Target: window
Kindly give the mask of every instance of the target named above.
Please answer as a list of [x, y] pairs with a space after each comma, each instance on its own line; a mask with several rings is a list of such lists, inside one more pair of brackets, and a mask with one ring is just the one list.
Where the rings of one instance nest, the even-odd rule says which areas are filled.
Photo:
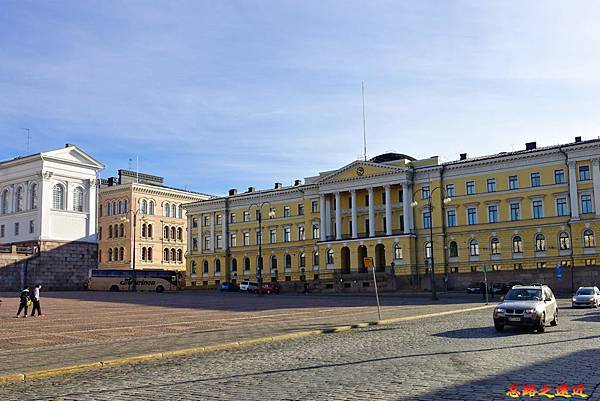
[[317, 251], [313, 253], [313, 266], [319, 266], [319, 252]]
[[539, 269], [543, 269], [547, 267], [547, 263], [545, 262], [537, 262], [536, 264], [536, 268]]
[[423, 186], [421, 190], [421, 195], [422, 193], [421, 199], [428, 199], [430, 194], [430, 187], [428, 186]]
[[102, 227], [98, 227], [98, 240], [102, 240]]
[[402, 249], [400, 245], [397, 243], [395, 244], [394, 245], [394, 259], [397, 260], [403, 259]]
[[487, 192], [495, 192], [496, 190], [496, 180], [493, 178], [489, 179], [487, 179]]
[[369, 206], [369, 198], [368, 194], [366, 195], [365, 196], [365, 206]]
[[198, 249], [198, 241], [196, 237], [192, 238], [192, 249], [193, 251], [197, 251]]
[[571, 248], [570, 245], [570, 240], [569, 235], [565, 232], [561, 232], [559, 235], [559, 249], [562, 250], [568, 250]]
[[272, 255], [270, 259], [271, 266], [270, 264], [271, 271], [272, 270], [276, 270], [277, 268], [277, 257], [274, 255]]
[[59, 184], [55, 184], [53, 188], [53, 208], [62, 210], [65, 209], [65, 203], [64, 188], [63, 186]]
[[451, 241], [449, 244], [449, 256], [452, 257], [458, 257], [459, 255], [458, 250], [458, 246], [456, 241]]
[[83, 188], [79, 187], [76, 187], [73, 192], [73, 209], [74, 211], [83, 212], [83, 204], [84, 200], [83, 196], [84, 196], [83, 192]]
[[315, 239], [319, 239], [320, 237], [320, 230], [318, 225], [314, 224], [312, 226], [312, 238]]
[[141, 252], [141, 260], [145, 261], [147, 258], [147, 254], [146, 247], [142, 247]]
[[7, 214], [9, 209], [8, 210], [9, 198], [9, 191], [10, 190], [6, 189], [2, 192], [1, 203], [1, 210], [2, 214]]
[[467, 181], [466, 184], [466, 194], [469, 195], [474, 195], [475, 193], [475, 182], [473, 181]]
[[23, 187], [20, 186], [16, 188], [15, 195], [15, 212], [19, 212], [23, 211]]
[[579, 166], [579, 180], [582, 181], [590, 180], [590, 169], [588, 165], [581, 165], [583, 166]]
[[236, 239], [236, 235], [237, 234], [234, 233], [230, 234], [230, 246], [233, 247], [237, 246], [236, 241], [237, 237]]
[[152, 247], [149, 247], [148, 250], [148, 260], [152, 262]]
[[402, 203], [403, 203], [403, 189], [399, 189], [398, 194], [399, 198], [399, 202]]
[[122, 211], [122, 201], [118, 201], [118, 213], [120, 214], [124, 213]]
[[182, 205], [179, 205], [178, 208], [178, 215], [177, 217], [181, 219], [182, 217], [183, 219], [183, 210]]
[[469, 242], [469, 255], [472, 256], [479, 256], [479, 245], [477, 240], [473, 239]]
[[523, 245], [522, 238], [519, 236], [515, 236], [512, 241], [513, 247], [513, 253], [522, 253], [523, 251]]
[[20, 227], [18, 222], [15, 222], [14, 225], [14, 235], [17, 236], [19, 235], [19, 229]]
[[128, 211], [128, 200], [126, 200], [128, 199], [124, 200], [123, 207], [124, 210], [122, 211], [125, 213], [129, 212]]
[[[204, 225], [206, 227], [210, 225], [210, 215], [204, 215], [203, 218], [203, 227]], [[167, 206], [167, 211], [169, 210]]]
[[301, 252], [299, 256], [299, 266], [300, 268], [304, 268], [306, 265], [306, 257], [304, 252]]
[[257, 230], [255, 234], [256, 245], [257, 244], [261, 244], [263, 243], [262, 238], [262, 232]]
[[584, 231], [583, 236], [584, 244], [584, 248], [591, 248], [595, 247], [595, 244], [594, 235], [593, 231], [588, 229]]
[[198, 223], [197, 218], [192, 218], [192, 228], [196, 228], [198, 227]]
[[250, 269], [250, 259], [247, 257], [245, 257], [244, 260], [244, 271], [249, 271]]
[[543, 207], [543, 203], [542, 200], [534, 200], [532, 204], [533, 210], [533, 218], [535, 219], [539, 219], [544, 217]]
[[[243, 246], [248, 246], [250, 245], [250, 241], [249, 237], [250, 233], [248, 232], [244, 232], [243, 235]], [[258, 240], [257, 243], [258, 245]]]
[[171, 217], [175, 218], [177, 217], [176, 210], [177, 212], [176, 206], [177, 205], [173, 204], [171, 206]]
[[[386, 198], [385, 191], [381, 193], [382, 203], [384, 206], [386, 203]], [[429, 187], [428, 190], [429, 192]]]
[[304, 204], [298, 204], [297, 207], [297, 211], [299, 216], [305, 215], [304, 214]]
[[536, 252], [539, 252], [546, 251], [546, 243], [545, 236], [542, 234], [537, 234], [535, 238], [535, 248]]
[[221, 249], [223, 248], [222, 235], [216, 235], [216, 248]]
[[149, 203], [148, 214], [150, 215], [154, 215], [155, 213], [155, 202], [152, 200], [150, 200]]
[[170, 231], [168, 226], [165, 226], [163, 229], [163, 235], [164, 239], [168, 240], [169, 239], [169, 235]]
[[277, 241], [277, 230], [275, 229], [271, 229], [269, 232], [270, 236], [269, 237], [270, 243], [276, 243]]
[[208, 274], [209, 272], [209, 265], [208, 261], [205, 260], [203, 263], [203, 272], [204, 274]]
[[221, 272], [221, 263], [220, 259], [216, 259], [215, 262], [215, 274], [217, 274]]
[[204, 250], [209, 250], [210, 248], [210, 237], [205, 235], [203, 245]]
[[112, 238], [113, 236], [113, 230], [112, 225], [109, 225], [108, 230], [108, 238]]
[[196, 275], [197, 272], [196, 267], [196, 263], [193, 259], [190, 263], [191, 276], [192, 275]]
[[269, 210], [269, 218], [272, 219], [276, 218], [276, 209], [272, 207]]
[[306, 239], [305, 236], [305, 230], [304, 226], [299, 226], [298, 229], [298, 240], [300, 241], [304, 241]]
[[423, 217], [423, 228], [430, 228], [432, 223], [431, 222], [431, 215], [430, 211], [424, 211], [423, 214], [422, 219]]
[[566, 198], [557, 198], [556, 201], [556, 206], [557, 216], [565, 216], [568, 214], [567, 209], [567, 203]]
[[141, 237], [147, 237], [147, 226], [146, 224], [142, 224], [141, 229]]
[[349, 197], [348, 200], [348, 208], [352, 209], [350, 208], [352, 208], [352, 197]]
[[333, 249], [328, 249], [327, 254], [327, 264], [330, 265], [334, 264], [334, 253]]
[[243, 222], [248, 222], [250, 219], [250, 212], [248, 211], [244, 211], [243, 214]]
[[178, 262], [182, 262], [183, 254], [182, 249], [178, 249], [177, 252], [177, 260]]
[[32, 184], [30, 188], [29, 207], [31, 209], [36, 209], [37, 207], [37, 184]]
[[261, 211], [262, 210], [256, 210], [255, 213], [255, 219], [257, 220], [261, 219], [262, 214]]
[[456, 216], [456, 211], [455, 209], [451, 209], [447, 211], [447, 226], [450, 227], [454, 227], [457, 225]]
[[109, 262], [113, 260], [113, 253], [112, 248], [109, 248], [108, 253], [108, 260]]
[[175, 227], [171, 227], [171, 239], [174, 240], [176, 239], [176, 229]]
[[559, 170], [554, 170], [555, 184], [562, 184], [565, 182], [565, 178], [564, 171], [563, 169], [557, 169]]
[[455, 188], [454, 184], [447, 184], [446, 187], [446, 195], [451, 198], [455, 196]]
[[467, 221], [468, 225], [473, 225], [477, 224], [477, 208], [473, 207], [469, 207], [467, 210]]
[[537, 187], [541, 186], [541, 177], [539, 172], [533, 172], [535, 173], [531, 173], [530, 177], [531, 181], [531, 187]]
[[283, 237], [284, 242], [290, 242], [291, 240], [291, 228], [289, 227], [285, 227], [284, 230], [284, 239]]
[[519, 183], [518, 176], [516, 176], [512, 175], [514, 176], [509, 176], [509, 190], [515, 190], [519, 188]]
[[314, 213], [318, 213], [319, 211], [319, 202], [315, 200], [311, 202], [311, 212]]
[[221, 214], [217, 214], [216, 216], [216, 220], [215, 224], [217, 225], [221, 225], [222, 223], [222, 216]]
[[581, 195], [581, 213], [592, 213], [592, 204], [591, 195]]
[[490, 251], [491, 255], [498, 255], [501, 253], [500, 250], [500, 243], [499, 239], [494, 237], [490, 241]]
[[119, 226], [119, 235], [120, 237], [124, 237], [124, 225], [122, 222]]
[[432, 243], [430, 242], [426, 242], [425, 245], [425, 258], [427, 259], [431, 259], [432, 255]]
[[283, 217], [290, 217], [290, 207], [288, 206], [284, 206], [283, 211]]
[[520, 220], [520, 204], [516, 203], [511, 203], [510, 206], [510, 215], [511, 221], [516, 221]]
[[[140, 203], [140, 210], [142, 214], [147, 214], [147, 210], [148, 206], [147, 206], [148, 204], [146, 200], [142, 200]], [[114, 209], [114, 204], [113, 207]]]
[[584, 263], [585, 263], [585, 266], [595, 266], [596, 264], [596, 260], [594, 259], [586, 259]]
[[287, 270], [290, 270], [292, 266], [292, 259], [290, 255], [288, 254], [286, 255], [285, 256], [285, 267], [283, 267]]
[[498, 206], [496, 205], [492, 205], [488, 206], [488, 222], [491, 223], [497, 223], [498, 221]]

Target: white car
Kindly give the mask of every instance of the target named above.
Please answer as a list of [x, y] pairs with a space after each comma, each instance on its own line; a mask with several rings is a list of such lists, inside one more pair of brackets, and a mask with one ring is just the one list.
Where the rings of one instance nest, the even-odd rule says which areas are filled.
[[581, 307], [591, 307], [596, 308], [600, 306], [600, 289], [597, 287], [580, 287], [572, 298], [572, 308]]
[[239, 287], [240, 291], [251, 292], [255, 292], [258, 288], [258, 284], [259, 283], [245, 280], [240, 282], [240, 286]]

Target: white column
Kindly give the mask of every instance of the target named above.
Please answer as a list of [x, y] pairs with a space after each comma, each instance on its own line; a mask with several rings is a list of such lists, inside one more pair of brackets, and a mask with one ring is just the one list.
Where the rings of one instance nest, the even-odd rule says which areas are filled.
[[358, 236], [358, 224], [357, 209], [356, 190], [351, 190], [351, 208], [352, 218], [351, 216], [352, 222], [352, 238], [357, 238]]
[[384, 187], [385, 191], [385, 197], [386, 203], [385, 207], [386, 225], [385, 230], [386, 228], [386, 235], [392, 235], [392, 211], [391, 192], [390, 185], [387, 185]]
[[188, 255], [191, 255], [192, 251], [192, 217], [189, 213], [187, 216], [187, 249]]
[[331, 237], [332, 233], [332, 227], [331, 220], [332, 222], [331, 213], [331, 200], [326, 194], [325, 199], [325, 222], [326, 226], [325, 233], [326, 238], [327, 238]]
[[374, 238], [375, 234], [375, 215], [374, 194], [373, 189], [371, 186], [368, 190], [369, 207], [368, 211], [369, 219], [369, 236]]
[[576, 164], [573, 160], [568, 162], [569, 172], [569, 192], [570, 204], [571, 218], [574, 220], [578, 220], [579, 218], [578, 197], [577, 190], [577, 185]]
[[222, 241], [223, 251], [225, 252], [227, 251], [229, 247], [228, 236], [228, 218], [229, 220], [228, 211], [226, 207], [223, 212], [222, 223]]
[[403, 193], [403, 206], [404, 228], [404, 233], [407, 234], [411, 233], [412, 229], [412, 217], [411, 196], [411, 187], [406, 183], [402, 183]]
[[336, 240], [338, 240], [342, 239], [342, 228], [341, 207], [341, 200], [340, 193], [336, 191], [335, 196], [335, 205], [336, 211], [335, 209], [336, 219], [335, 223], [336, 231]]
[[96, 229], [97, 223], [96, 218], [97, 210], [96, 185], [96, 179], [89, 179], [88, 182], [88, 198], [87, 203], [88, 211], [87, 232], [87, 236], [92, 236], [96, 234]]
[[326, 202], [325, 195], [321, 193], [320, 198], [320, 231], [321, 241], [326, 241], [327, 231], [327, 223]]
[[213, 253], [215, 252], [215, 225], [216, 213], [212, 212], [214, 213], [210, 213], [210, 252]]
[[594, 158], [592, 161], [592, 174], [594, 193], [595, 212], [596, 216], [600, 216], [600, 159]]

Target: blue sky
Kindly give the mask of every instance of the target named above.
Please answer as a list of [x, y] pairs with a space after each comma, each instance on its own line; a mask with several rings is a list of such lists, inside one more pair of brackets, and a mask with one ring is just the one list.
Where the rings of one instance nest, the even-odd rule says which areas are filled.
[[66, 1], [3, 0], [0, 6], [0, 160], [26, 154], [26, 127], [31, 133], [30, 153], [75, 143], [107, 165], [101, 176], [109, 176], [139, 157], [141, 171], [164, 176], [168, 185], [222, 195], [228, 188], [269, 187], [276, 181], [286, 183], [357, 160], [362, 152], [361, 81], [365, 81], [369, 157], [392, 150], [423, 158], [438, 154], [443, 160], [455, 160], [461, 152], [477, 155], [521, 149], [528, 140], [543, 145], [572, 141], [576, 135], [589, 139], [600, 136], [600, 3], [589, 1], [560, 2], [514, 1], [170, 1]]

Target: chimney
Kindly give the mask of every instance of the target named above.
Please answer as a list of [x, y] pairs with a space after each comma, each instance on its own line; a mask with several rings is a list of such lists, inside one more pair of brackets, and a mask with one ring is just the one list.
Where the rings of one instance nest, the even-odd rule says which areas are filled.
[[280, 183], [276, 182], [274, 185], [274, 189], [281, 189], [283, 187], [282, 183]]
[[467, 153], [461, 153], [460, 156], [460, 160], [466, 160], [467, 158]]
[[230, 196], [236, 195], [237, 193], [237, 189], [229, 189], [228, 194]]
[[536, 142], [527, 142], [526, 145], [526, 150], [532, 150], [536, 149]]
[[301, 181], [300, 179], [296, 179], [294, 182], [294, 186], [298, 186], [301, 185]]
[[248, 187], [247, 193], [248, 192], [255, 192], [255, 187]]
[[65, 144], [65, 148], [71, 147], [76, 145], [74, 145], [74, 144], [67, 143]]
[[576, 136], [575, 139], [575, 143], [579, 143], [583, 141], [582, 140], [581, 136]]
[[112, 186], [115, 185], [115, 177], [109, 177], [108, 180], [108, 186]]

